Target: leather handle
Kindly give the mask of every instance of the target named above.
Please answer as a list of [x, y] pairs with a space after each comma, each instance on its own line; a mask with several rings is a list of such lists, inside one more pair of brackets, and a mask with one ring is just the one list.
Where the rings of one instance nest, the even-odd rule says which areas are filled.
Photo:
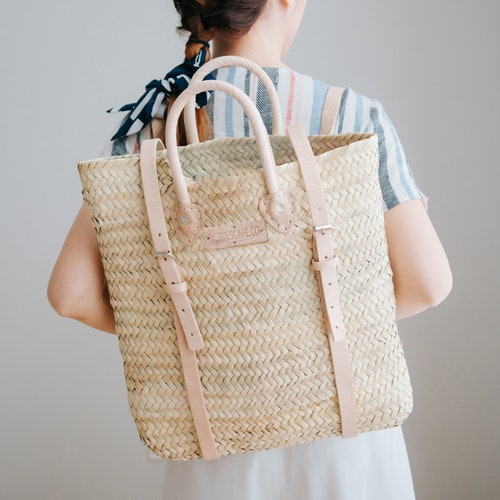
[[222, 81], [211, 80], [196, 82], [191, 85], [177, 98], [169, 112], [166, 123], [166, 147], [170, 166], [172, 173], [174, 187], [178, 202], [187, 205], [191, 204], [185, 179], [181, 167], [176, 138], [176, 129], [178, 120], [182, 111], [191, 99], [199, 93], [214, 90], [223, 92], [231, 96], [242, 106], [248, 117], [254, 131], [261, 161], [263, 168], [267, 190], [270, 195], [277, 195], [281, 190], [272, 149], [266, 129], [259, 112], [250, 98], [242, 91], [233, 85]]
[[[214, 70], [219, 68], [236, 66], [245, 68], [257, 76], [261, 81], [268, 94], [270, 100], [272, 115], [272, 134], [285, 134], [278, 93], [271, 79], [268, 75], [259, 65], [248, 59], [238, 56], [222, 56], [211, 60], [206, 63], [196, 72], [191, 81], [191, 84], [201, 81]], [[199, 139], [196, 125], [195, 106], [194, 97], [185, 109], [184, 114], [185, 124], [188, 141], [190, 143], [198, 143]]]

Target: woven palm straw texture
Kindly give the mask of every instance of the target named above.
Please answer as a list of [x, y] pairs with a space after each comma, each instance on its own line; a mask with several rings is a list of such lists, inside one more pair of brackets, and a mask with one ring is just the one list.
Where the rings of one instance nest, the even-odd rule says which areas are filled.
[[[307, 198], [290, 141], [284, 136], [270, 137], [282, 185], [295, 195], [298, 214], [296, 225], [290, 234], [280, 234], [268, 227], [268, 242], [226, 249], [205, 250], [203, 236], [191, 247], [184, 246], [176, 235], [169, 213], [176, 200], [165, 151], [158, 154], [158, 173], [172, 248], [185, 273], [189, 295], [206, 347], [197, 353], [206, 403], [219, 453], [225, 455], [282, 447], [336, 435], [341, 432], [334, 372], [324, 323], [319, 287], [312, 266], [312, 227]], [[131, 412], [143, 443], [163, 458], [184, 460], [201, 456], [185, 390], [170, 303], [152, 247], [141, 184], [138, 154], [86, 162], [79, 165], [85, 198], [91, 208], [116, 319]], [[412, 391], [395, 320], [395, 303], [383, 223], [381, 194], [378, 179], [378, 149], [374, 135], [350, 134], [311, 137], [335, 233], [339, 285], [361, 433], [402, 424], [412, 409]], [[204, 207], [205, 228], [262, 220], [257, 201], [266, 193], [254, 138], [220, 139], [179, 149], [192, 202]]]

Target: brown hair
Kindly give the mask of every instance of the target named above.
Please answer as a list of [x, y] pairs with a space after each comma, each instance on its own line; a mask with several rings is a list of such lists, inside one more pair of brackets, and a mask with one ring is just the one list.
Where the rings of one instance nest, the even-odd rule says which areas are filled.
[[[215, 36], [228, 40], [234, 40], [246, 34], [251, 28], [265, 7], [267, 0], [174, 0], [174, 5], [180, 16], [180, 25], [177, 31], [191, 33], [186, 45], [185, 54], [186, 59], [193, 59], [205, 45], [201, 43], [196, 43], [197, 39], [208, 42]], [[200, 141], [209, 140], [213, 135], [211, 123], [205, 109], [196, 109], [196, 119]], [[183, 121], [181, 117], [178, 130], [178, 144], [185, 145], [187, 141]], [[153, 136], [158, 137], [164, 136], [164, 122], [163, 125], [153, 127]], [[168, 108], [170, 108], [175, 99], [171, 98], [168, 103]], [[210, 58], [210, 49], [207, 48], [207, 62]]]
[[175, 7], [181, 17], [181, 24], [180, 29], [191, 32], [193, 36], [200, 38], [203, 30], [212, 30], [212, 37], [214, 32], [220, 37], [227, 39], [236, 39], [247, 33], [262, 12], [268, 0], [206, 0], [202, 1], [190, 0], [174, 0]]

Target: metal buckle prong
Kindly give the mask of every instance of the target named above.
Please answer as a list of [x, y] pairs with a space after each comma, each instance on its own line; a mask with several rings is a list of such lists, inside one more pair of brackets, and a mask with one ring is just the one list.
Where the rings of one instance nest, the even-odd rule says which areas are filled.
[[167, 250], [168, 251], [158, 251], [160, 252], [154, 251], [153, 254], [154, 256], [159, 257], [163, 257], [167, 256], [171, 258], [176, 261], [177, 261], [176, 257], [175, 256], [171, 251]]
[[315, 231], [323, 231], [329, 229], [334, 229], [334, 228], [332, 224], [326, 224], [328, 225], [318, 226], [314, 226]]

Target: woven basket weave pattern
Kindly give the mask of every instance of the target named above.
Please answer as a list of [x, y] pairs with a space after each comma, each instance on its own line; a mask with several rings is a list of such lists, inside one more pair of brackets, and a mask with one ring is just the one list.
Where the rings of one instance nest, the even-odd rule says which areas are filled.
[[[203, 236], [191, 247], [184, 246], [177, 237], [169, 213], [176, 201], [165, 153], [159, 154], [158, 171], [171, 243], [184, 271], [190, 298], [206, 347], [197, 354], [208, 412], [220, 455], [225, 455], [285, 446], [340, 434], [340, 421], [331, 356], [326, 335], [318, 283], [312, 269], [312, 229], [307, 198], [289, 139], [277, 136], [271, 138], [281, 181], [296, 197], [298, 219], [292, 234], [280, 234], [268, 227], [268, 243], [206, 251]], [[182, 460], [201, 456], [186, 395], [170, 305], [151, 242], [141, 186], [138, 156], [131, 155], [79, 164], [85, 197], [92, 211], [117, 324], [131, 411], [143, 442], [161, 457]], [[377, 174], [378, 156], [375, 138], [358, 134], [311, 138], [335, 232], [341, 302], [346, 326], [360, 432], [399, 425], [412, 410], [411, 388], [395, 321], [394, 297], [383, 226], [382, 204]], [[204, 208], [205, 228], [262, 220], [257, 201], [266, 194], [253, 139], [218, 139], [210, 143], [180, 148], [181, 161], [187, 177], [191, 200]]]

